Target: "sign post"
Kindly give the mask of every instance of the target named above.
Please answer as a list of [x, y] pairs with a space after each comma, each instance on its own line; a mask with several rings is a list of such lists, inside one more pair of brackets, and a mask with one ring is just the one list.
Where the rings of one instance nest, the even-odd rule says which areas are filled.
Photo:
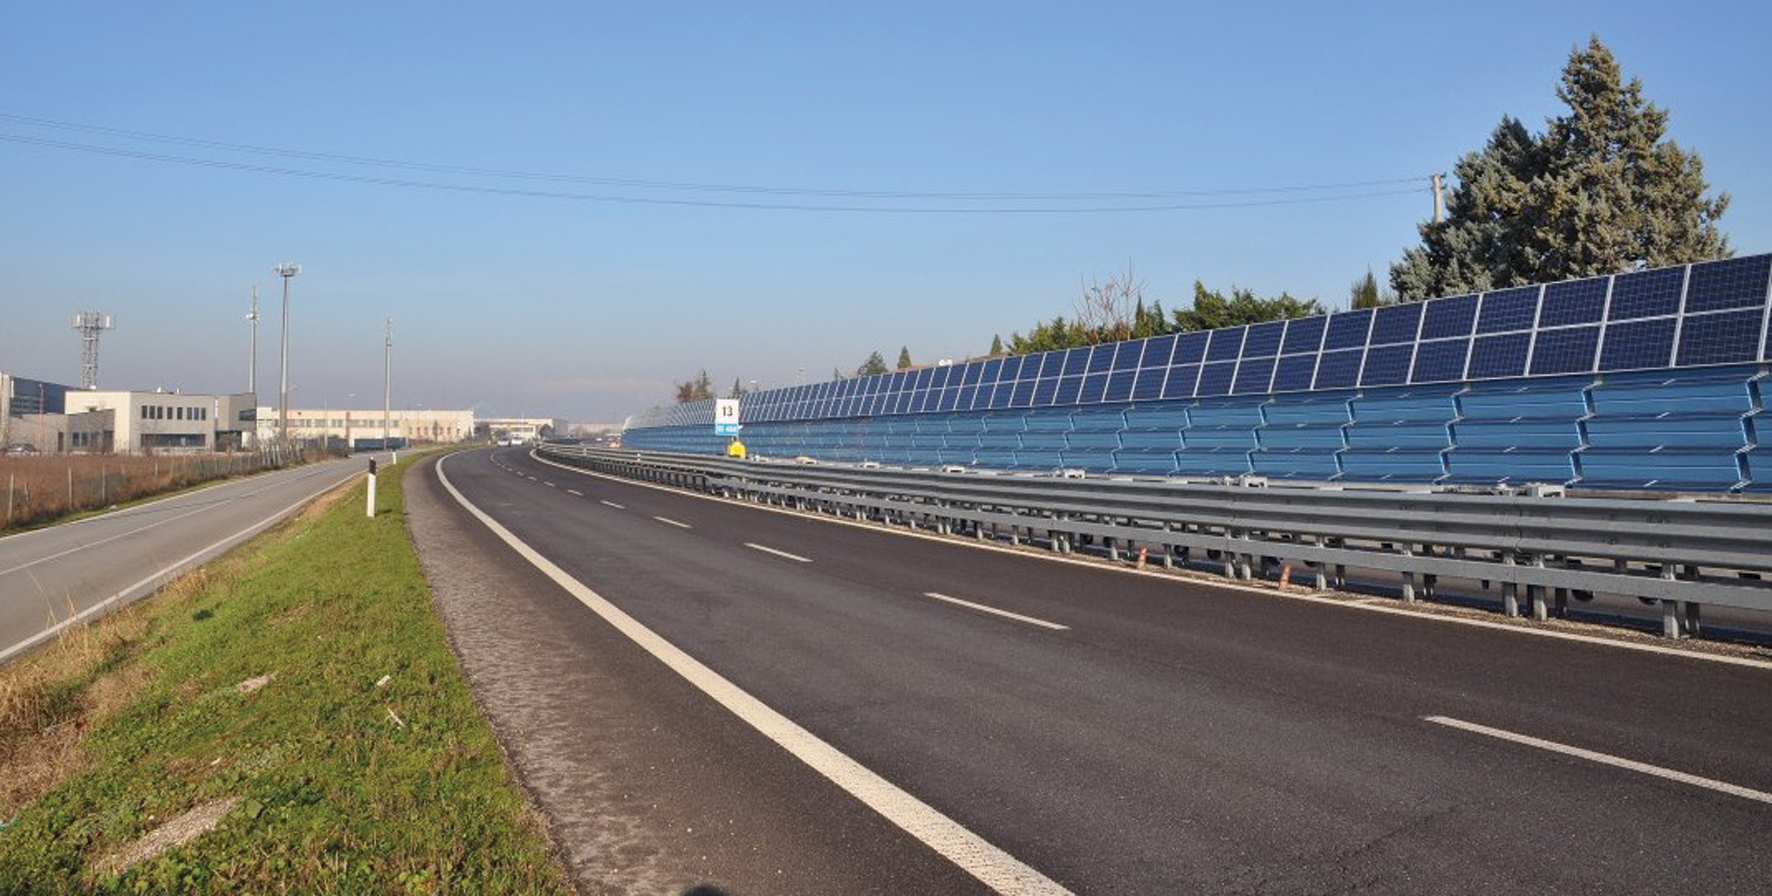
[[736, 399], [715, 399], [715, 433], [719, 436], [738, 436], [741, 426], [739, 422], [740, 414], [740, 401]]

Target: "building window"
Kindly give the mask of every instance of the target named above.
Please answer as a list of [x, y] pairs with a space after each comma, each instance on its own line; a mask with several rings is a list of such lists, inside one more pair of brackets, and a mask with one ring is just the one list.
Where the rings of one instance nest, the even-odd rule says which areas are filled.
[[145, 420], [150, 419], [151, 410], [151, 406], [144, 406], [141, 407], [141, 418]]

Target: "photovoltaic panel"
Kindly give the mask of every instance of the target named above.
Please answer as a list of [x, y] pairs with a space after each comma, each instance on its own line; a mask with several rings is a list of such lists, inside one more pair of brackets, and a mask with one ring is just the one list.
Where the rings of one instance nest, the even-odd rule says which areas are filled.
[[1146, 347], [1142, 354], [1140, 366], [1144, 368], [1165, 367], [1169, 365], [1175, 342], [1177, 337], [1173, 334], [1150, 338], [1147, 342]]
[[1007, 409], [1010, 405], [1015, 386], [1013, 381], [1001, 381], [993, 389], [989, 407], [994, 410]]
[[1676, 314], [1680, 306], [1680, 294], [1684, 280], [1685, 268], [1676, 267], [1635, 272], [1614, 276], [1608, 320], [1615, 321]]
[[958, 383], [963, 386], [976, 384], [978, 380], [978, 375], [984, 365], [979, 362], [971, 362], [963, 365], [959, 368], [961, 378]]
[[1139, 365], [1140, 356], [1145, 348], [1145, 340], [1132, 340], [1118, 343], [1110, 370], [1119, 370], [1136, 369]]
[[1211, 339], [1207, 353], [1207, 361], [1233, 361], [1238, 357], [1247, 327], [1225, 327], [1211, 331]]
[[1230, 392], [1236, 365], [1235, 361], [1229, 362], [1208, 363], [1202, 367], [1199, 383], [1196, 388], [1196, 394], [1200, 396], [1226, 395]]
[[1294, 354], [1308, 352], [1316, 352], [1320, 347], [1327, 320], [1324, 315], [1290, 320], [1285, 333], [1282, 348], [1282, 354]]
[[1411, 343], [1371, 347], [1367, 350], [1360, 382], [1364, 386], [1398, 385], [1407, 382], [1411, 358], [1414, 348]]
[[1115, 344], [1106, 344], [1093, 346], [1089, 355], [1086, 369], [1086, 373], [1097, 373], [1106, 371], [1110, 368], [1115, 351]]
[[1410, 379], [1411, 383], [1428, 383], [1454, 381], [1462, 379], [1470, 345], [1469, 338], [1456, 338], [1447, 340], [1425, 341], [1418, 345]]
[[1061, 378], [1054, 399], [1054, 405], [1062, 405], [1075, 404], [1083, 382], [1083, 376], [1066, 376]]
[[1373, 346], [1412, 342], [1416, 337], [1424, 305], [1421, 301], [1379, 307], [1376, 311], [1369, 342]]
[[1310, 389], [1315, 372], [1317, 355], [1313, 354], [1287, 355], [1280, 358], [1276, 369], [1272, 387], [1274, 391], [1305, 391]]
[[1677, 319], [1670, 317], [1612, 323], [1606, 327], [1600, 362], [1600, 371], [1614, 371], [1665, 367], [1671, 364], [1673, 356], [1673, 343]]
[[1467, 295], [1425, 301], [1426, 308], [1421, 329], [1421, 338], [1425, 340], [1469, 335], [1473, 332], [1478, 301], [1478, 295]]
[[1286, 325], [1286, 321], [1273, 321], [1249, 326], [1242, 350], [1243, 359], [1271, 356], [1278, 353]]
[[1210, 331], [1200, 331], [1179, 335], [1171, 362], [1172, 365], [1197, 364], [1203, 361], [1206, 347], [1210, 337]]
[[984, 364], [978, 381], [982, 384], [996, 383], [1005, 359], [988, 359]]
[[1545, 288], [1539, 326], [1550, 327], [1598, 322], [1602, 319], [1610, 277], [1596, 277], [1585, 279], [1549, 284]]
[[1175, 365], [1168, 369], [1162, 396], [1164, 400], [1191, 398], [1194, 394], [1200, 367], [1197, 363], [1187, 365]]
[[1245, 358], [1237, 368], [1233, 392], [1239, 394], [1268, 393], [1275, 366], [1275, 358], [1270, 356], [1258, 358]]
[[1037, 380], [1023, 379], [1016, 383], [1011, 402], [1011, 407], [1027, 407], [1031, 405], [1033, 393]]
[[1477, 334], [1490, 334], [1529, 329], [1533, 327], [1536, 317], [1540, 287], [1532, 286], [1488, 292], [1482, 296], [1477, 329]]
[[1085, 377], [1077, 399], [1077, 403], [1095, 403], [1101, 401], [1108, 376], [1106, 373], [1092, 373]]
[[1373, 315], [1371, 309], [1332, 314], [1328, 319], [1327, 332], [1323, 345], [1324, 351], [1361, 347], [1365, 346]]
[[1029, 358], [1034, 356], [1020, 355], [1005, 359], [999, 373], [999, 382], [1013, 382], [1021, 378], [1021, 373]]
[[1512, 333], [1493, 336], [1480, 336], [1474, 340], [1467, 376], [1472, 379], [1504, 378], [1524, 375], [1531, 339], [1531, 333]]
[[1130, 398], [1133, 390], [1134, 380], [1137, 370], [1117, 370], [1110, 375], [1102, 398], [1103, 402], [1115, 402], [1124, 401]]
[[1685, 316], [1679, 338], [1677, 365], [1719, 364], [1753, 361], [1758, 360], [1762, 310], [1749, 310]]
[[1147, 401], [1156, 400], [1161, 397], [1164, 383], [1166, 378], [1167, 368], [1145, 367], [1138, 372], [1131, 398], [1136, 401]]
[[1022, 374], [1023, 379], [1057, 378], [1060, 374], [1064, 359], [1064, 353], [1059, 351], [1041, 353], [1031, 358], [1038, 358], [1037, 362], [1031, 359], [1024, 363]]
[[1318, 366], [1314, 389], [1354, 387], [1358, 381], [1365, 349], [1352, 349], [1340, 351], [1327, 351], [1322, 354]]
[[1600, 331], [1599, 326], [1583, 326], [1541, 331], [1532, 352], [1530, 371], [1531, 375], [1550, 375], [1588, 372], [1594, 369]]
[[1772, 273], [1772, 255], [1761, 255], [1695, 264], [1691, 268], [1684, 310], [1689, 313], [1762, 306], [1766, 303], [1769, 277]]
[[1042, 407], [1051, 405], [1057, 389], [1059, 377], [1038, 379], [1030, 404], [1035, 407]]
[[1070, 348], [1064, 352], [1064, 362], [1061, 373], [1066, 376], [1083, 374], [1087, 367], [1091, 350], [1090, 346]]
[[961, 387], [961, 393], [956, 403], [956, 410], [971, 410], [974, 406], [977, 400], [977, 395], [980, 389], [979, 385], [970, 385]]

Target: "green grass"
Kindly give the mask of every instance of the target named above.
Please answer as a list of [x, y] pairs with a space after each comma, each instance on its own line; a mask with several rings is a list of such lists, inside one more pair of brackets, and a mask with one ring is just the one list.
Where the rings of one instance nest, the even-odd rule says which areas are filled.
[[[570, 892], [454, 660], [405, 532], [398, 476], [381, 476], [377, 518], [366, 519], [361, 484], [323, 512], [305, 515], [213, 565], [198, 581], [127, 610], [84, 661], [36, 679], [30, 724], [85, 727], [63, 779], [0, 826], [0, 893], [148, 892], [483, 893]], [[230, 796], [240, 801], [215, 830], [116, 876], [94, 870], [101, 860], [191, 807]], [[22, 756], [42, 734], [20, 726], [0, 732]], [[234, 685], [268, 673], [273, 679], [254, 693], [238, 693]]]

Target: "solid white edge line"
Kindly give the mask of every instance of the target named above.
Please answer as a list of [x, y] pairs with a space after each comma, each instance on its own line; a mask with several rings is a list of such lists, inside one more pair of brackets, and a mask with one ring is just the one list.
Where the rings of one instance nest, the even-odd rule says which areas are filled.
[[1772, 793], [1765, 792], [1616, 756], [1444, 716], [1426, 716], [1423, 720], [1436, 724], [1580, 758], [1595, 762], [1662, 778], [1772, 805]]
[[652, 516], [653, 519], [662, 523], [683, 529], [691, 529], [694, 527], [690, 524], [660, 516]]
[[309, 495], [265, 518], [179, 560], [161, 566], [159, 570], [54, 626], [0, 651], [0, 664], [17, 653], [30, 649], [67, 628], [105, 611], [114, 604], [124, 601], [133, 595], [146, 593], [186, 571], [196, 561], [223, 551], [284, 519], [290, 514], [314, 500], [322, 492], [336, 487], [358, 474], [354, 474], [314, 494]]
[[1005, 546], [900, 529], [784, 509], [633, 480], [566, 465], [532, 454], [531, 459], [588, 477], [640, 488], [647, 488], [695, 498], [903, 537], [916, 538], [970, 549], [991, 551], [1047, 562], [1074, 565], [1127, 575], [1148, 577], [1209, 588], [1242, 592], [1362, 611], [1385, 613], [1422, 621], [1469, 626], [1522, 635], [1696, 660], [1772, 670], [1772, 661], [1740, 656], [1706, 653], [1632, 641], [1457, 616], [1426, 613], [1406, 607], [1364, 602], [1360, 599], [1339, 598], [1174, 575], [1157, 570], [1143, 570], [1105, 565], [1101, 562], [1044, 553], [1032, 553]]
[[643, 649], [750, 726], [927, 846], [1002, 894], [1066, 894], [1068, 890], [870, 770], [736, 686], [636, 620], [541, 555], [465, 498], [444, 473], [445, 456], [435, 463], [439, 481], [457, 502], [518, 554]]
[[925, 592], [925, 596], [937, 600], [1004, 617], [1029, 624], [1059, 631], [1069, 631], [1068, 626], [988, 606], [935, 592]]
[[800, 563], [810, 563], [814, 561], [808, 558], [758, 544], [746, 542], [744, 546], [751, 548], [755, 550]]

